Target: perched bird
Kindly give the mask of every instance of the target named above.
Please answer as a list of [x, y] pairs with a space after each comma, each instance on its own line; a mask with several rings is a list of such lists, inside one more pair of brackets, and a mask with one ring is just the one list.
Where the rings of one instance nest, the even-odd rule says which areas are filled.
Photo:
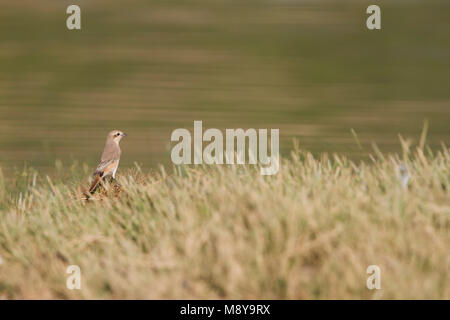
[[89, 190], [90, 193], [93, 194], [100, 182], [107, 177], [110, 176], [115, 180], [115, 174], [117, 170], [119, 163], [120, 159], [121, 151], [119, 144], [122, 138], [128, 135], [118, 130], [113, 130], [108, 134], [103, 152], [101, 158], [101, 160], [94, 173], [94, 180]]

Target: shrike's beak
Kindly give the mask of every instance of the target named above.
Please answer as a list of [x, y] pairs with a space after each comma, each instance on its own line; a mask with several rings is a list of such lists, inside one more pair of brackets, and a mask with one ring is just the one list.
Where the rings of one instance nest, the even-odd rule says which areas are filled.
[[126, 137], [128, 135], [126, 133], [122, 133], [122, 137]]

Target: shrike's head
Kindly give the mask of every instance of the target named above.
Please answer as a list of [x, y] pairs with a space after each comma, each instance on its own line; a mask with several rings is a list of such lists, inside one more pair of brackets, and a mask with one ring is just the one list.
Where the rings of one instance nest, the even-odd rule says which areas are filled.
[[110, 140], [115, 141], [113, 142], [119, 143], [122, 138], [127, 136], [127, 134], [119, 130], [113, 130], [108, 134], [108, 138], [106, 139]]

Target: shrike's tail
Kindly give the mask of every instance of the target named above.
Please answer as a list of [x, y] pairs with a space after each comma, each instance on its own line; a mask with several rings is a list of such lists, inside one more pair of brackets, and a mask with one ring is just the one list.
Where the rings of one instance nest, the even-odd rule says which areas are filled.
[[92, 183], [90, 188], [89, 191], [90, 194], [93, 194], [101, 181], [101, 173], [97, 173], [94, 177], [94, 179], [93, 183]]

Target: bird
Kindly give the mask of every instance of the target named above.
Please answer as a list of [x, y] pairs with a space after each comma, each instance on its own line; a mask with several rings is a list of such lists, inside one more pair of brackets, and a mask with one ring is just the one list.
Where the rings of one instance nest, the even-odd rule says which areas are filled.
[[94, 179], [89, 189], [89, 193], [92, 194], [94, 193], [99, 183], [107, 177], [111, 177], [115, 180], [115, 176], [119, 163], [120, 159], [121, 151], [119, 144], [122, 138], [127, 136], [127, 134], [119, 130], [112, 130], [107, 136], [107, 137], [103, 152], [101, 156], [101, 160], [96, 169], [93, 175]]

